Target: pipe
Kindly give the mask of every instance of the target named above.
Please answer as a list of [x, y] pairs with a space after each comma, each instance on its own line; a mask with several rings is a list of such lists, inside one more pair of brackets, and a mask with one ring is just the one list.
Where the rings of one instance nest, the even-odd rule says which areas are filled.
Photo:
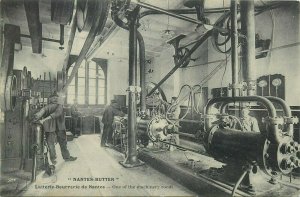
[[[99, 29], [99, 25], [103, 25], [102, 24], [100, 20], [103, 13], [102, 12], [106, 10], [100, 10], [96, 13], [99, 14], [96, 16], [93, 24], [86, 39], [82, 48], [80, 52], [76, 62], [70, 76], [67, 80], [65, 85], [63, 86], [62, 91], [65, 93], [67, 89], [67, 88], [72, 81], [86, 55], [94, 40], [97, 34]], [[96, 1], [98, 4], [96, 5], [100, 5], [100, 2]], [[108, 3], [108, 2], [109, 1], [105, 2]], [[101, 7], [103, 7], [102, 5]]]
[[210, 100], [208, 102], [206, 106], [205, 111], [206, 114], [210, 114], [210, 109], [213, 104], [222, 102], [226, 102], [230, 103], [235, 102], [249, 102], [254, 101], [259, 102], [264, 105], [267, 109], [269, 113], [272, 118], [276, 117], [276, 110], [273, 104], [267, 99], [261, 96], [246, 96], [244, 97], [233, 97], [235, 98], [227, 97], [217, 97]]
[[243, 72], [244, 80], [246, 81], [247, 85], [247, 94], [250, 96], [255, 94], [256, 90], [256, 81], [255, 54], [255, 30], [254, 9], [254, 0], [243, 0], [240, 2], [241, 12], [241, 33], [246, 36], [247, 41], [246, 42], [242, 47], [242, 58]]
[[240, 177], [236, 183], [232, 191], [231, 196], [234, 197], [237, 189], [240, 184], [246, 175], [250, 170], [249, 169], [245, 169]]
[[231, 9], [230, 7], [231, 12], [230, 16], [231, 24], [231, 32], [230, 30], [231, 36], [231, 53], [232, 71], [232, 96], [234, 97], [238, 95], [239, 91], [236, 87], [238, 83], [238, 41], [237, 22], [237, 0], [231, 0]]
[[[34, 145], [32, 146], [33, 150], [33, 158], [31, 182], [35, 182], [36, 180], [36, 176], [38, 160], [37, 156], [43, 154], [42, 135], [43, 137], [42, 125], [38, 124], [33, 124], [34, 143]], [[39, 161], [40, 162], [41, 162], [40, 158]], [[41, 165], [41, 163], [38, 164]]]
[[137, 19], [139, 11], [139, 7], [136, 7], [135, 10], [130, 13], [128, 17], [129, 24], [129, 89], [128, 96], [129, 100], [128, 107], [128, 121], [127, 119], [128, 128], [127, 132], [128, 138], [128, 146], [126, 158], [124, 162], [123, 163], [124, 165], [132, 167], [138, 164], [139, 160], [137, 159], [136, 140], [136, 132], [137, 128], [136, 121], [136, 91], [131, 89], [130, 88], [131, 86], [135, 87], [136, 85], [136, 78], [137, 56]]
[[138, 5], [148, 9], [156, 11], [166, 15], [186, 21], [200, 25], [203, 25], [203, 22], [197, 20], [192, 18], [187, 17], [183, 15], [180, 15], [170, 12], [167, 10], [157, 7], [153, 5], [148, 4], [143, 2], [138, 1], [137, 3]]
[[[204, 25], [204, 23], [195, 19], [187, 17], [183, 15], [180, 15], [170, 12], [169, 11], [155, 6], [142, 2], [141, 2], [138, 0], [137, 4], [140, 6], [148, 9], [157, 11], [163, 14], [165, 14], [169, 16], [183, 20], [189, 22], [200, 25]], [[215, 29], [216, 29], [222, 32], [227, 33], [228, 31], [228, 29], [227, 29], [212, 25], [209, 26], [211, 26]]]
[[52, 84], [51, 73], [49, 71], [48, 76], [49, 74], [50, 87], [50, 91], [52, 94]]
[[166, 74], [166, 75], [157, 85], [146, 95], [149, 96], [157, 90], [172, 74], [189, 58], [190, 58], [191, 54], [202, 44], [211, 36], [212, 32], [212, 30], [210, 30], [206, 32], [199, 40], [188, 52], [180, 61], [176, 63], [174, 68]]
[[[285, 116], [289, 118], [292, 117], [292, 113], [290, 108], [284, 100], [280, 98], [272, 96], [264, 96], [272, 102], [275, 103], [279, 104], [282, 108]], [[294, 125], [292, 123], [288, 123], [287, 126], [287, 132], [290, 134], [288, 135], [293, 135], [294, 129]]]
[[[139, 49], [140, 67], [140, 77], [141, 95], [140, 94], [141, 102], [141, 112], [145, 112], [146, 110], [146, 94], [145, 69], [145, 47], [144, 40], [142, 34], [138, 31], [136, 31], [136, 34], [139, 45]], [[128, 25], [123, 22], [117, 15], [117, 13], [113, 13], [112, 11], [112, 18], [118, 26], [126, 30], [130, 30], [129, 29]]]
[[220, 107], [220, 112], [221, 114], [225, 114], [226, 107], [228, 104], [228, 102], [223, 102]]
[[283, 99], [277, 97], [271, 96], [264, 96], [272, 102], [275, 103], [279, 104], [283, 109], [285, 116], [290, 117], [292, 116], [292, 113], [290, 108]]
[[[256, 15], [266, 11], [270, 9], [276, 9], [276, 8], [281, 5], [278, 2], [278, 4], [263, 6], [259, 6], [255, 7]], [[196, 10], [194, 9], [169, 9], [165, 11], [171, 12], [175, 14], [196, 14]], [[227, 8], [212, 8], [204, 9], [204, 13], [206, 14], [223, 13], [225, 12], [223, 11], [229, 11], [230, 9], [230, 7], [225, 7]], [[143, 18], [144, 16], [153, 15], [157, 15], [162, 14], [161, 12], [154, 10], [146, 10], [140, 14], [140, 18]], [[238, 9], [237, 9], [238, 11], [240, 10]]]
[[189, 151], [194, 152], [199, 154], [203, 154], [203, 152], [193, 149], [185, 147], [175, 144], [165, 141], [161, 140], [158, 141], [165, 144], [171, 145], [180, 149]]
[[142, 113], [146, 112], [146, 79], [145, 74], [146, 70], [145, 65], [145, 47], [144, 40], [142, 35], [138, 30], [137, 33], [137, 37], [139, 45], [139, 49], [140, 67], [140, 80], [141, 92], [140, 96], [141, 110]]
[[[60, 43], [61, 41], [56, 39], [46, 38], [42, 37], [42, 40], [52, 42]], [[32, 38], [30, 37], [32, 36], [24, 34], [20, 34], [20, 37], [28, 38]]]
[[[194, 9], [168, 9], [167, 12], [170, 12], [176, 14], [196, 14], [196, 10]], [[212, 8], [210, 9], [205, 9], [204, 12], [205, 14], [216, 13], [223, 13], [224, 11], [224, 9], [227, 11], [230, 9], [228, 8]], [[151, 15], [157, 15], [162, 14], [161, 12], [154, 10], [146, 10], [140, 14], [140, 18], [143, 18], [144, 16]]]
[[[276, 117], [276, 110], [274, 106], [271, 101], [268, 100], [268, 99], [261, 96], [248, 96], [244, 97], [219, 97], [209, 100], [205, 108], [205, 115], [210, 116], [211, 114], [211, 108], [213, 104], [223, 102], [231, 103], [234, 102], [251, 102], [251, 101], [255, 102], [259, 102], [264, 105], [264, 106], [268, 111], [270, 117], [273, 121]], [[267, 130], [270, 130], [270, 135], [268, 136], [269, 140], [275, 143], [279, 143], [280, 139], [279, 134], [279, 129], [277, 124], [273, 122], [271, 122], [268, 126]], [[205, 129], [207, 132], [211, 129], [212, 125], [212, 121], [211, 117], [207, 117], [205, 121]]]
[[197, 137], [193, 134], [192, 134], [181, 132], [177, 131], [179, 132], [174, 132], [177, 134], [183, 136], [192, 138], [196, 138]]

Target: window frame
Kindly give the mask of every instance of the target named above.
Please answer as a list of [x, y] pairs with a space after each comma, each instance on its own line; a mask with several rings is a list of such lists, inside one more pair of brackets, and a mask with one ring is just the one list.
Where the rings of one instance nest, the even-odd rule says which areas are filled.
[[[88, 106], [97, 107], [104, 107], [107, 103], [107, 60], [102, 59], [98, 58], [95, 58], [90, 61], [84, 61], [82, 64], [85, 70], [85, 75], [84, 80], [85, 78], [84, 93], [85, 97], [84, 100], [84, 104], [78, 104], [79, 107], [90, 107]], [[95, 77], [91, 78], [96, 80], [96, 84], [92, 87], [90, 87], [89, 82], [90, 82], [89, 73], [90, 69], [89, 68], [94, 64], [89, 63], [93, 61], [96, 68], [96, 77], [94, 78]], [[75, 93], [75, 98], [78, 102], [78, 96], [83, 95], [81, 94], [79, 95], [78, 89], [79, 83], [78, 85], [79, 80], [77, 79], [84, 77], [79, 77], [77, 72], [73, 80], [75, 80], [75, 90], [74, 95]], [[100, 87], [99, 82], [104, 80], [104, 87], [101, 86], [101, 88], [104, 88], [104, 93], [103, 97], [104, 103], [100, 104], [99, 103], [101, 99], [99, 99], [100, 94], [99, 89]], [[89, 104], [90, 94], [91, 88], [94, 88], [95, 94], [90, 96], [96, 96], [95, 104]], [[68, 91], [67, 93], [65, 103], [68, 105], [72, 105], [73, 101], [72, 100], [70, 104], [68, 101]], [[102, 69], [104, 77], [99, 78], [99, 71], [101, 71]], [[71, 64], [67, 70], [67, 74], [66, 74], [68, 77], [68, 72], [70, 68], [72, 68]]]

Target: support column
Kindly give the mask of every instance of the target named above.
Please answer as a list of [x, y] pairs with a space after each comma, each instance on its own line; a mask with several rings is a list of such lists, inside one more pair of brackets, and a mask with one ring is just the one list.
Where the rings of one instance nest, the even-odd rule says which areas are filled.
[[241, 8], [241, 31], [244, 36], [245, 34], [246, 40], [245, 44], [243, 44], [242, 49], [242, 57], [243, 75], [245, 82], [246, 80], [247, 86], [247, 94], [250, 95], [255, 95], [256, 93], [256, 77], [255, 56], [255, 25], [254, 0], [241, 0], [240, 4]]
[[137, 76], [136, 70], [137, 66], [137, 19], [139, 11], [139, 7], [137, 7], [132, 11], [128, 14], [129, 28], [129, 79], [128, 100], [129, 98], [128, 105], [128, 127], [127, 134], [128, 142], [127, 153], [125, 161], [119, 162], [125, 167], [133, 167], [138, 166], [144, 164], [137, 159], [136, 140], [136, 132], [137, 128], [136, 123], [136, 98], [137, 90], [136, 92]]
[[238, 88], [237, 90], [238, 80], [238, 41], [237, 22], [237, 0], [231, 0], [231, 8], [230, 6], [231, 13], [230, 17], [231, 23], [231, 54], [232, 72], [232, 95], [233, 97], [238, 96], [239, 92]]

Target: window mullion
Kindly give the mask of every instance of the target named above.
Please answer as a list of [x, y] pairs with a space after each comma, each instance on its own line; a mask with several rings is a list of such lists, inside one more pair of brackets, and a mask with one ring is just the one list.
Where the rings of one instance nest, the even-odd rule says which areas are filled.
[[96, 64], [96, 104], [99, 104], [98, 97], [99, 97], [99, 93], [98, 89], [99, 85], [99, 66], [100, 65]]
[[85, 66], [85, 104], [87, 104], [88, 106], [89, 102], [89, 61], [86, 61]]

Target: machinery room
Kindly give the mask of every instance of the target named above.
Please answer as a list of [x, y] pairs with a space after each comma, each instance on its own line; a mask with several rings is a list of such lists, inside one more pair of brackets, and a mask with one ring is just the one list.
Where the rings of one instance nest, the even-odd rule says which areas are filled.
[[300, 196], [300, 190], [300, 35], [300, 1], [272, 0], [1, 0], [0, 71], [0, 133], [1, 159], [0, 196], [214, 196]]

